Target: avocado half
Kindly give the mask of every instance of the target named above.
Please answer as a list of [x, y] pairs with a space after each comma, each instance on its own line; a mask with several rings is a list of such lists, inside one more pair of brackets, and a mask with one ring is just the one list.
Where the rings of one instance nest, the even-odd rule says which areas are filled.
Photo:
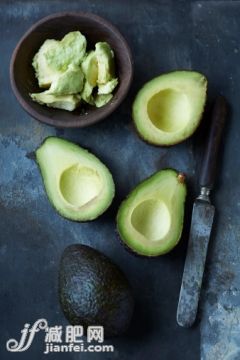
[[140, 255], [147, 256], [158, 256], [166, 253], [175, 247], [180, 239], [183, 227], [184, 213], [184, 207], [186, 195], [186, 191], [185, 176], [172, 169], [166, 169], [156, 173], [138, 185], [128, 196], [126, 200], [122, 202], [117, 215], [117, 225], [118, 231], [124, 244], [134, 252]]
[[97, 157], [86, 150], [75, 144], [63, 139], [55, 137], [48, 137], [36, 151], [36, 157], [42, 176], [45, 187], [49, 200], [60, 215], [68, 219], [78, 221], [86, 221], [95, 219], [105, 211], [111, 203], [115, 192], [115, 188], [112, 176], [107, 168]]
[[206, 100], [207, 80], [205, 76], [195, 71], [174, 71], [157, 77], [146, 83], [138, 93], [133, 104], [133, 112], [132, 112], [134, 123], [139, 134], [146, 141], [155, 145], [161, 145], [165, 146], [172, 145], [181, 142], [193, 134], [200, 122]]

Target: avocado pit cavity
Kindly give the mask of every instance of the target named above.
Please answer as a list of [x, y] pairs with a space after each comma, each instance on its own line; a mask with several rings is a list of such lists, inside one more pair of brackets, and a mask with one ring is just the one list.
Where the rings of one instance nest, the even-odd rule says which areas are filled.
[[169, 88], [161, 91], [154, 95], [148, 102], [147, 109], [149, 117], [154, 126], [161, 130], [165, 132], [176, 132], [186, 127], [190, 119], [191, 113], [190, 104], [187, 96], [183, 93], [174, 89]]
[[147, 239], [151, 241], [159, 241], [166, 236], [170, 228], [171, 224], [171, 216], [167, 206], [163, 201], [154, 199], [149, 199], [144, 201], [137, 205], [132, 214], [131, 219], [132, 226], [136, 229], [135, 230], [145, 237]]
[[63, 197], [68, 203], [77, 208], [79, 208], [85, 205], [94, 199], [100, 194], [102, 186], [101, 180], [99, 175], [96, 170], [86, 167], [84, 167], [79, 164], [75, 164], [69, 168], [64, 171], [61, 175], [60, 180], [60, 191]]

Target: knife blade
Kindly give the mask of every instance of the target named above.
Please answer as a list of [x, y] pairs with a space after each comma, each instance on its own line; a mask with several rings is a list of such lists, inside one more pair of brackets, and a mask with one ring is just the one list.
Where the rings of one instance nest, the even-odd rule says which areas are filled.
[[227, 102], [223, 96], [219, 96], [215, 101], [212, 114], [211, 126], [206, 149], [203, 160], [199, 184], [201, 189], [200, 194], [195, 201], [193, 207], [192, 216], [189, 239], [182, 280], [177, 311], [177, 321], [180, 326], [188, 327], [192, 326], [195, 321], [197, 313], [205, 265], [207, 255], [207, 251], [214, 219], [215, 207], [211, 204], [209, 196], [214, 184], [217, 166], [217, 157], [224, 126], [227, 112]]

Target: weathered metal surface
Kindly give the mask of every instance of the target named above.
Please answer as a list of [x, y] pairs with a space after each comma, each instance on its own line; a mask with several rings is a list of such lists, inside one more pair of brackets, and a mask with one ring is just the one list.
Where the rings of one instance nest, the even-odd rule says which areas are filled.
[[200, 294], [208, 247], [214, 217], [215, 207], [206, 201], [196, 200], [193, 207], [192, 219], [188, 244], [187, 254], [184, 266], [183, 276], [177, 312], [177, 321], [181, 326], [188, 327], [192, 326], [195, 321], [198, 307], [199, 298]]
[[[0, 358], [5, 360], [14, 359], [43, 359], [43, 339], [40, 334], [26, 353], [12, 354], [5, 351], [5, 342], [11, 337], [19, 339], [21, 329], [26, 322], [33, 323], [37, 318], [46, 317], [51, 325], [66, 325], [57, 300], [57, 269], [61, 253], [68, 244], [80, 242], [91, 245], [109, 255], [126, 273], [133, 287], [137, 305], [132, 327], [126, 336], [112, 341], [116, 349], [113, 354], [51, 354], [51, 359], [59, 359], [59, 355], [67, 359], [102, 359], [141, 360], [150, 357], [163, 360], [171, 359], [200, 360], [200, 342], [202, 360], [238, 360], [240, 356], [240, 327], [239, 323], [240, 303], [239, 241], [240, 227], [239, 173], [240, 109], [239, 105], [240, 83], [240, 51], [239, 44], [240, 22], [240, 1], [158, 1], [136, 0], [68, 1], [34, 1], [0, 1], [1, 60], [0, 73], [0, 107], [1, 111], [0, 132], [0, 307], [1, 314], [0, 328]], [[126, 38], [132, 50], [135, 64], [135, 73], [133, 85], [128, 97], [119, 109], [102, 123], [82, 130], [55, 130], [33, 120], [20, 108], [10, 89], [8, 70], [11, 53], [20, 37], [32, 23], [46, 15], [60, 10], [91, 11], [105, 17], [116, 25]], [[204, 126], [189, 140], [179, 145], [168, 148], [154, 148], [141, 141], [133, 131], [131, 119], [131, 104], [136, 91], [144, 82], [161, 73], [179, 68], [200, 70], [209, 78], [209, 99], [219, 92], [226, 96], [232, 108], [232, 114], [224, 141], [225, 146], [223, 160], [213, 203], [218, 208], [209, 250], [206, 274], [200, 312], [201, 324], [190, 330], [182, 329], [176, 324], [175, 317], [183, 267], [193, 198], [197, 175], [199, 156], [203, 151], [205, 137]], [[28, 156], [48, 135], [62, 136], [89, 148], [105, 162], [112, 172], [116, 183], [117, 195], [113, 205], [106, 214], [95, 222], [82, 224], [68, 222], [57, 215], [48, 203], [37, 167]], [[115, 215], [120, 202], [135, 185], [155, 171], [165, 167], [173, 167], [187, 174], [189, 195], [186, 211], [186, 224], [183, 237], [178, 247], [171, 253], [158, 259], [144, 259], [134, 257], [122, 248], [115, 233]]]

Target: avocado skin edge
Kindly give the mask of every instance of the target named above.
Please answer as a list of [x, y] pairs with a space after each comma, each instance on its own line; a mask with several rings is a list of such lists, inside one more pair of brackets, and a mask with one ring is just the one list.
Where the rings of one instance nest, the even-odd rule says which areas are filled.
[[131, 288], [125, 276], [118, 266], [111, 261], [108, 257], [96, 250], [86, 245], [76, 244], [67, 247], [64, 251], [60, 262], [59, 273], [59, 286], [58, 290], [60, 303], [64, 314], [68, 321], [73, 325], [82, 325], [85, 331], [88, 326], [93, 325], [104, 326], [104, 337], [109, 337], [118, 336], [126, 332], [131, 320], [134, 308], [134, 301]]

